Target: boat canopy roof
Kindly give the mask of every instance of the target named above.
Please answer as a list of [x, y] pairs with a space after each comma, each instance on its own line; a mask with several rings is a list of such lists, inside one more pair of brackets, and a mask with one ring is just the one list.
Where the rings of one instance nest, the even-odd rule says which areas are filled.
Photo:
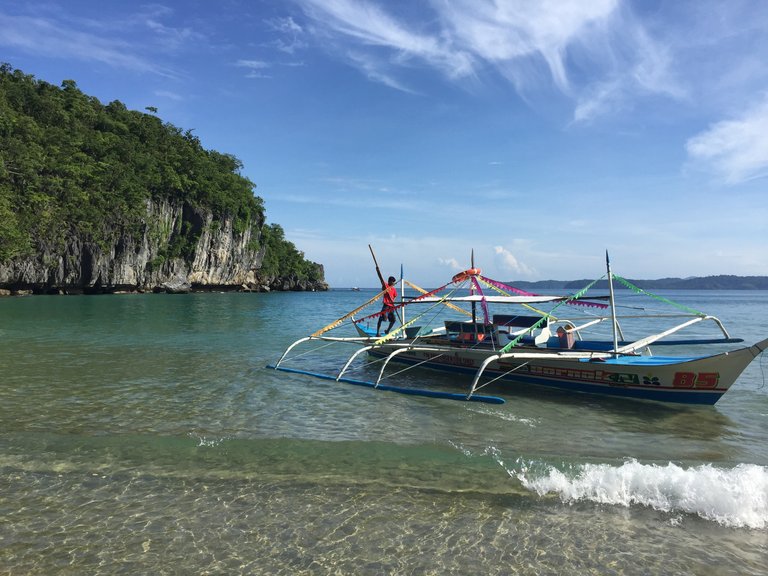
[[482, 302], [502, 304], [528, 304], [552, 302], [564, 301], [568, 298], [564, 296], [514, 295], [507, 296], [495, 295], [486, 295], [477, 294], [473, 295], [451, 296], [443, 298], [434, 296], [425, 296], [416, 298], [411, 302], [416, 303], [462, 302]]

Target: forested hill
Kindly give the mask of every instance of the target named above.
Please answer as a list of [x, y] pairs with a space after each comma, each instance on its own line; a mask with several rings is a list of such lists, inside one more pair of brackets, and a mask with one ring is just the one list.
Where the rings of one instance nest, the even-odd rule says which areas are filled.
[[206, 149], [195, 135], [160, 120], [151, 107], [145, 112], [129, 110], [118, 100], [105, 105], [79, 90], [74, 80], [65, 80], [59, 88], [5, 64], [0, 67], [0, 288], [30, 289], [36, 292], [77, 291], [155, 290], [167, 286], [207, 289], [327, 289], [322, 266], [306, 260], [276, 224], [267, 224], [262, 199], [254, 195], [255, 184], [241, 174], [242, 165], [236, 156]]
[[[629, 280], [632, 284], [647, 290], [676, 289], [689, 290], [768, 290], [768, 276], [749, 276], [717, 275], [715, 276], [682, 278], [665, 278], [653, 280]], [[531, 289], [558, 289], [577, 290], [589, 284], [590, 280], [565, 281], [550, 280], [533, 282], [519, 281], [511, 281], [512, 285], [522, 288]], [[594, 286], [599, 289], [608, 289], [607, 281], [601, 281]], [[614, 287], [618, 289], [624, 288], [621, 283], [615, 283]]]

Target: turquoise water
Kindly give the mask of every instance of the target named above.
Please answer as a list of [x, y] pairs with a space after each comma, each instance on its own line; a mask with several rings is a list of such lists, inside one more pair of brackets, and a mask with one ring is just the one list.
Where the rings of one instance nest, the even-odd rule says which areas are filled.
[[[759, 357], [715, 407], [682, 407], [522, 389], [504, 391], [504, 405], [476, 404], [397, 395], [267, 369], [290, 343], [324, 325], [373, 296], [373, 292], [332, 291], [325, 293], [145, 295], [5, 298], [0, 305], [0, 574], [765, 574], [768, 543], [768, 358]], [[674, 292], [669, 297], [719, 316], [734, 335], [754, 344], [768, 331], [768, 292]], [[397, 383], [465, 390], [467, 381], [422, 370], [400, 374]], [[323, 352], [314, 369], [333, 372], [353, 350]]]

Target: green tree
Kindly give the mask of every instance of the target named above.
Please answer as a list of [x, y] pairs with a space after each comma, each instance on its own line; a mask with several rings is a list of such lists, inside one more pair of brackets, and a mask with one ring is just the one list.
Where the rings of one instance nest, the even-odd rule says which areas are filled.
[[[265, 267], [279, 275], [316, 276], [317, 265], [306, 261], [277, 225], [265, 226], [264, 202], [254, 194], [255, 184], [241, 174], [243, 164], [233, 155], [205, 149], [192, 130], [184, 131], [154, 116], [158, 109], [147, 106], [148, 113], [129, 110], [118, 100], [105, 105], [80, 91], [74, 80], [64, 80], [59, 88], [2, 63], [0, 67], [0, 260], [4, 261], [33, 253], [40, 245], [57, 246], [71, 233], [98, 243], [113, 240], [113, 236], [125, 230], [140, 230], [147, 200], [181, 202], [195, 209], [211, 210], [215, 219], [232, 218], [238, 233], [250, 227], [263, 233], [254, 233], [253, 248], [266, 245]], [[189, 257], [202, 230], [188, 222], [180, 222], [168, 250], [168, 257]]]

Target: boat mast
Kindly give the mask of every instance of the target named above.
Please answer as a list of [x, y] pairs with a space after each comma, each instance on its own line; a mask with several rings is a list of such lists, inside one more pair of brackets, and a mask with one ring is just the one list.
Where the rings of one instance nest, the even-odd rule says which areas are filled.
[[404, 294], [405, 282], [404, 280], [403, 265], [401, 261], [400, 274], [400, 305], [401, 303], [400, 312], [401, 312], [400, 316], [401, 326], [406, 323], [405, 313], [404, 298]]
[[606, 261], [609, 291], [609, 298], [611, 311], [613, 338], [613, 352], [614, 356], [618, 356], [618, 324], [616, 314], [615, 299], [612, 278], [612, 274], [608, 252], [606, 249]]
[[[472, 322], [476, 330], [476, 303], [473, 301], [471, 305], [472, 317]], [[471, 264], [469, 268], [474, 269], [475, 265], [474, 260], [474, 248], [471, 251]], [[470, 295], [474, 295], [474, 282], [470, 281]]]

